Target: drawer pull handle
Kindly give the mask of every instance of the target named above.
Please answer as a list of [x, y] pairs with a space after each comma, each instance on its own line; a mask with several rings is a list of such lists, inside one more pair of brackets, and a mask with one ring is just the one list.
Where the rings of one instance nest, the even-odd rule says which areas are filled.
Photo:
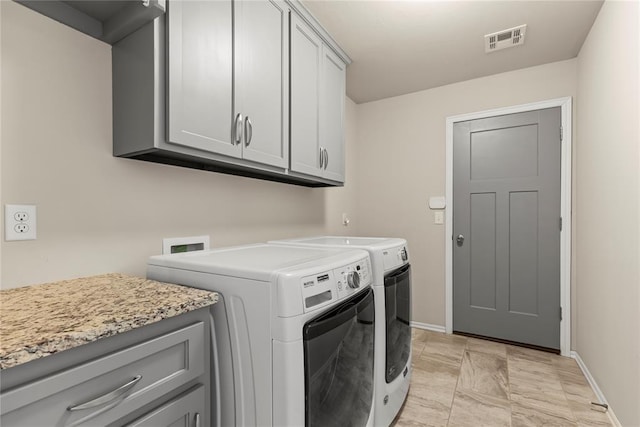
[[130, 390], [134, 386], [139, 382], [142, 377], [141, 375], [138, 375], [132, 379], [132, 380], [112, 391], [92, 400], [85, 403], [80, 404], [68, 407], [67, 410], [70, 411], [75, 411], [87, 409], [99, 406], [110, 402], [118, 398]]

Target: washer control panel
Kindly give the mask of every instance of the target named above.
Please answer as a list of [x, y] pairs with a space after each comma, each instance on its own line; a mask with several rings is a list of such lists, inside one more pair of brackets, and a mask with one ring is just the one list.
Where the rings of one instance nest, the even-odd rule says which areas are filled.
[[372, 277], [372, 271], [369, 257], [367, 256], [358, 261], [347, 264], [341, 267], [325, 271], [309, 276], [303, 277], [300, 283], [304, 312], [310, 312], [321, 308], [354, 294], [371, 285]]
[[371, 270], [369, 258], [368, 258], [358, 262], [347, 265], [342, 268], [334, 270], [334, 276], [336, 277], [336, 281], [338, 298], [341, 299], [359, 291], [362, 288], [371, 285]]

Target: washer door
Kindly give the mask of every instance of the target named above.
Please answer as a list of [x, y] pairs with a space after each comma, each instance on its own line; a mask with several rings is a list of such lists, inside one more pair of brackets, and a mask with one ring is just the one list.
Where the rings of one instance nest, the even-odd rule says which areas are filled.
[[305, 374], [305, 426], [365, 426], [369, 418], [373, 399], [374, 303], [373, 291], [368, 289], [305, 324], [303, 332], [304, 342]]
[[410, 265], [408, 264], [386, 275], [384, 281], [385, 291], [386, 363], [385, 379], [388, 384], [402, 373], [408, 363], [411, 346], [411, 330], [410, 326], [411, 296]]

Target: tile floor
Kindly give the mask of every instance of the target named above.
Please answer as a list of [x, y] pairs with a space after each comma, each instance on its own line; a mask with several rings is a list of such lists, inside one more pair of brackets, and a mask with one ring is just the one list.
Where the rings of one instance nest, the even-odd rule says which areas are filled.
[[590, 402], [597, 400], [575, 360], [543, 352], [472, 338], [413, 329], [412, 334], [413, 357], [412, 362], [413, 370], [410, 390], [406, 401], [395, 423], [395, 427], [412, 426], [514, 426], [553, 426], [572, 427], [611, 426], [607, 414], [590, 409]]

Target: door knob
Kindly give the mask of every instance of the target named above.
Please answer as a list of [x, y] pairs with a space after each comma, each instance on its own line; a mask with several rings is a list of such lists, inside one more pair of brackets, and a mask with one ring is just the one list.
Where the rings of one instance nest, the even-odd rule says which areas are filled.
[[464, 241], [464, 236], [461, 234], [459, 234], [456, 238], [456, 240], [457, 246], [461, 247], [463, 245]]

